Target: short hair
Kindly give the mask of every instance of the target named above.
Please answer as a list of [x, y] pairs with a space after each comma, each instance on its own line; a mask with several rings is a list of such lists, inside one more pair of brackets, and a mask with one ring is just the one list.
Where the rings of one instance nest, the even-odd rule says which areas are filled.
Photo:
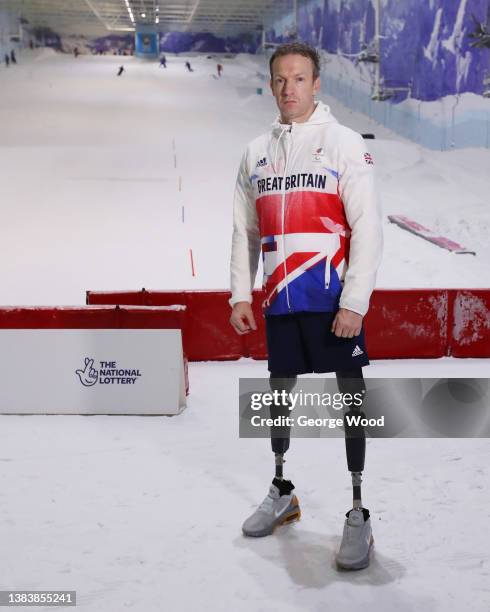
[[294, 42], [290, 43], [285, 43], [278, 46], [270, 59], [269, 63], [271, 79], [273, 75], [272, 68], [275, 59], [288, 55], [301, 55], [310, 59], [313, 66], [313, 80], [316, 80], [320, 74], [320, 60], [319, 55], [316, 49], [303, 42]]

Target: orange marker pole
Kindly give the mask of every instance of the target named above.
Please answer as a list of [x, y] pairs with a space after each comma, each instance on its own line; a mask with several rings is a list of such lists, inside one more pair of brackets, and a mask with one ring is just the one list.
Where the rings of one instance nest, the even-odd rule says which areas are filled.
[[193, 254], [192, 249], [189, 249], [190, 255], [191, 264], [192, 276], [194, 277], [196, 276], [195, 271], [193, 256]]

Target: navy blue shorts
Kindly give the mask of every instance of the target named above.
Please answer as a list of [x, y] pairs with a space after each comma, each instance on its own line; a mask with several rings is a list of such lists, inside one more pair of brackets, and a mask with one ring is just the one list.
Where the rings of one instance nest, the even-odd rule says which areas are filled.
[[352, 338], [344, 338], [338, 337], [330, 331], [336, 312], [301, 312], [291, 314], [266, 316], [266, 331], [268, 351], [268, 368], [270, 372], [289, 376], [308, 373], [322, 373], [353, 369], [369, 365], [369, 360], [365, 344], [364, 331], [362, 326], [360, 335]]

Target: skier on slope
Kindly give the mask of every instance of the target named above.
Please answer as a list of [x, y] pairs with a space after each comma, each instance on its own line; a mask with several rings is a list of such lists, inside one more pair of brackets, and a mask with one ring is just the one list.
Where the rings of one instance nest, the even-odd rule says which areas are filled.
[[[314, 100], [320, 86], [318, 52], [302, 42], [278, 46], [270, 61], [270, 85], [280, 113], [270, 132], [250, 142], [241, 161], [235, 191], [231, 266], [232, 312], [230, 323], [239, 335], [257, 330], [251, 306], [253, 288], [261, 249], [264, 263], [264, 306], [271, 390], [292, 392], [297, 374], [335, 372], [340, 393], [362, 393], [365, 389], [362, 367], [369, 364], [364, 337], [363, 318], [367, 311], [382, 253], [381, 215], [374, 188], [372, 160], [360, 135], [337, 122], [327, 105]], [[347, 512], [341, 546], [336, 558], [338, 566], [347, 569], [359, 569], [367, 566], [373, 542], [369, 510], [363, 507], [361, 499], [361, 478], [365, 457], [365, 433], [363, 427], [349, 426], [345, 416], [365, 413], [344, 406], [344, 421], [347, 462], [353, 484], [353, 507]], [[249, 537], [270, 535], [276, 526], [300, 518], [300, 509], [292, 482], [283, 478], [283, 457], [289, 446], [290, 427], [271, 427], [272, 449], [275, 455], [276, 473], [267, 496], [257, 509], [243, 524], [243, 533]], [[289, 408], [276, 403], [271, 406], [271, 418], [289, 414]]]

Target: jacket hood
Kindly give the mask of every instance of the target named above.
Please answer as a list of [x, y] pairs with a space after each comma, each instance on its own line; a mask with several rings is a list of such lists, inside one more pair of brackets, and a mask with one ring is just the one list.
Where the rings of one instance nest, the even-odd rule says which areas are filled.
[[[338, 123], [337, 119], [333, 115], [328, 105], [318, 100], [314, 111], [310, 117], [306, 122], [299, 123], [293, 122], [295, 129], [313, 125], [317, 125], [329, 123]], [[281, 132], [286, 128], [288, 124], [281, 123], [280, 114], [272, 124], [272, 132]]]

